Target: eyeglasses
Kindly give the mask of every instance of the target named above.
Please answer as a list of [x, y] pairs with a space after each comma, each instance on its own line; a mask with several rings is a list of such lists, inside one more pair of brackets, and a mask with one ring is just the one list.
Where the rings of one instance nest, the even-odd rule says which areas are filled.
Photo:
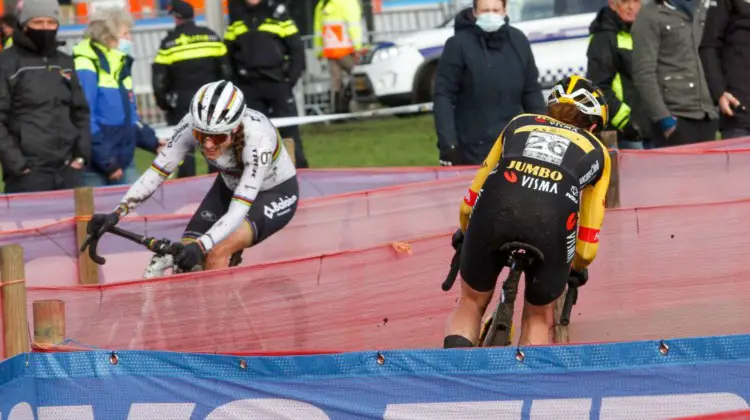
[[197, 129], [193, 129], [193, 135], [198, 142], [202, 145], [209, 139], [217, 146], [221, 145], [227, 142], [231, 139], [231, 133], [208, 133], [201, 131]]

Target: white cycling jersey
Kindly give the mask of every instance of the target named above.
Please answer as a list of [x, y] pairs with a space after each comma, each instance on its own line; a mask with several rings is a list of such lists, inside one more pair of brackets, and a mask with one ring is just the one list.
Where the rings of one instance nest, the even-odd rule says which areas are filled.
[[[198, 239], [207, 252], [240, 227], [258, 193], [272, 188], [295, 176], [296, 169], [282, 142], [277, 130], [266, 116], [261, 113], [247, 108], [243, 117], [241, 128], [244, 132], [244, 140], [231, 146], [215, 160], [209, 160], [209, 164], [217, 168], [224, 183], [234, 192], [228, 211], [213, 225], [209, 231]], [[188, 113], [177, 126], [170, 140], [160, 152], [150, 167], [130, 188], [121, 201], [120, 207], [127, 213], [149, 198], [169, 175], [176, 170], [188, 151], [195, 147], [203, 154], [202, 148], [193, 135], [193, 117]]]

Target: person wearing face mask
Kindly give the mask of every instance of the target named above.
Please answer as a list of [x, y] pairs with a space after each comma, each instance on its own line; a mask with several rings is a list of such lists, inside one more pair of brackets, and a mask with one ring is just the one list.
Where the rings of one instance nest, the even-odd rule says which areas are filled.
[[509, 25], [505, 14], [506, 0], [474, 0], [473, 7], [460, 11], [455, 20], [455, 35], [447, 40], [437, 68], [434, 99], [434, 119], [438, 138], [439, 160], [442, 166], [481, 164], [491, 149], [497, 137], [510, 120], [521, 113], [544, 113], [546, 109], [537, 69], [529, 41], [521, 31]]
[[58, 50], [59, 7], [56, 0], [26, 0], [20, 13], [17, 27], [13, 34], [13, 47], [0, 52], [0, 160], [6, 193], [30, 192], [69, 189], [78, 186], [81, 170], [90, 158], [89, 109], [74, 69], [73, 57]]
[[587, 77], [604, 91], [608, 105], [610, 126], [617, 130], [618, 147], [622, 149], [644, 149], [644, 140], [651, 138], [651, 125], [640, 95], [633, 82], [633, 41], [630, 30], [641, 7], [641, 0], [611, 0], [609, 5], [601, 9], [590, 26], [590, 41], [587, 52]]
[[166, 142], [157, 139], [153, 130], [139, 119], [137, 110], [132, 78], [133, 53], [131, 35], [132, 19], [127, 11], [117, 8], [98, 10], [91, 18], [84, 35], [84, 40], [74, 47], [75, 67], [91, 111], [92, 155], [91, 164], [86, 167], [82, 177], [84, 185], [93, 187], [111, 185], [132, 184], [139, 176], [135, 163], [135, 148], [139, 147], [157, 154]]

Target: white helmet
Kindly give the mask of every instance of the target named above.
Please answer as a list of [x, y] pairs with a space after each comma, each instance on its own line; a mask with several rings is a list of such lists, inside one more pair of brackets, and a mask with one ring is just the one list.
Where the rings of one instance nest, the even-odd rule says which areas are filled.
[[206, 133], [214, 133], [219, 134], [232, 132], [240, 123], [246, 108], [243, 94], [235, 85], [228, 81], [222, 80], [209, 83], [201, 87], [193, 98], [190, 107], [190, 113], [193, 118], [194, 124], [193, 128]]

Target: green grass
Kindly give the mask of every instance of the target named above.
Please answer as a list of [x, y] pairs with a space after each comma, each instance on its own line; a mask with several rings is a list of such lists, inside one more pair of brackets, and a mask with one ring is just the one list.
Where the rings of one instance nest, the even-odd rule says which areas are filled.
[[[437, 165], [436, 138], [432, 114], [411, 117], [374, 119], [333, 124], [314, 124], [300, 127], [306, 155], [312, 168], [353, 167], [420, 166], [430, 166]], [[138, 149], [136, 153], [136, 164], [141, 173], [147, 169], [154, 157], [152, 153]], [[205, 174], [207, 170], [205, 160], [196, 158], [198, 174]], [[0, 192], [4, 189], [0, 180]]]

